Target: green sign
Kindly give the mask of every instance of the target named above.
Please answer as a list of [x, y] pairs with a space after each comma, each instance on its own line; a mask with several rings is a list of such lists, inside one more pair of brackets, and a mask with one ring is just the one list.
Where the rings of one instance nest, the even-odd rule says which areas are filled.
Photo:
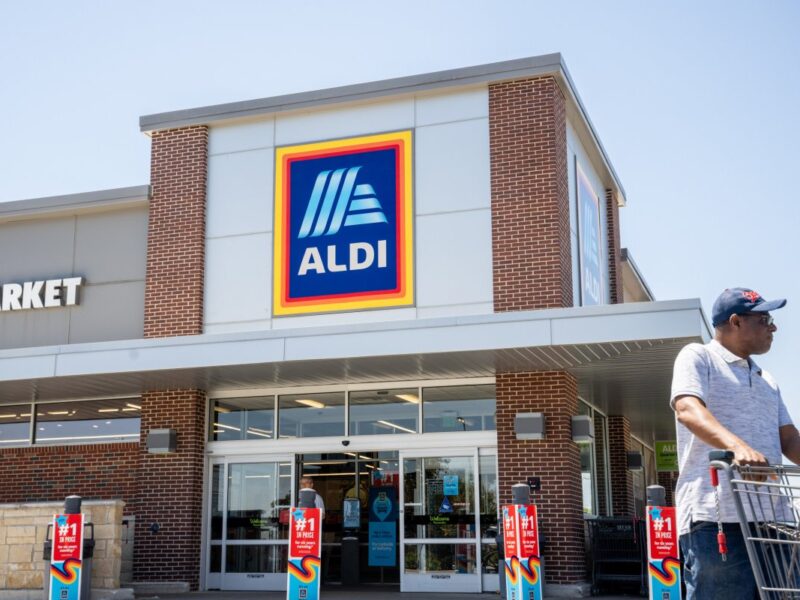
[[676, 472], [679, 470], [678, 466], [677, 443], [674, 441], [655, 441], [656, 469], [659, 472]]

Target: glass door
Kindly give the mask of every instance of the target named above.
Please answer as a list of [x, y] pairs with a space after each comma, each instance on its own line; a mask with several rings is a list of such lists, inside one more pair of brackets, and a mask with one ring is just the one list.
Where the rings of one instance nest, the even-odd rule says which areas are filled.
[[443, 454], [439, 451], [401, 453], [401, 566], [401, 592], [481, 592], [481, 546], [478, 534], [480, 530], [480, 513], [477, 501], [478, 493], [477, 488], [478, 456], [475, 448]]
[[293, 478], [291, 458], [275, 458], [268, 461], [237, 459], [221, 459], [211, 464], [210, 514], [206, 587], [210, 589], [231, 590], [283, 590], [286, 586], [289, 512]]

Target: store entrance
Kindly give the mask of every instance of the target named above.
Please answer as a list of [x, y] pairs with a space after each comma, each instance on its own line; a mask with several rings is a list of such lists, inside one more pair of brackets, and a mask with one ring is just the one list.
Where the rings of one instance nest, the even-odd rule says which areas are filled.
[[297, 455], [295, 491], [300, 489], [299, 481], [300, 477], [312, 477], [315, 488], [325, 502], [325, 515], [323, 523], [322, 570], [322, 585], [400, 584], [399, 555], [399, 457], [397, 451], [368, 452], [319, 453]]

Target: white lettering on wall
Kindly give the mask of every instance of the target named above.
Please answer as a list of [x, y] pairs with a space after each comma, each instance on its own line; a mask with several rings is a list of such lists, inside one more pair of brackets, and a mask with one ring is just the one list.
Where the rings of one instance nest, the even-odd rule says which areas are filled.
[[20, 283], [8, 283], [0, 286], [0, 311], [10, 311], [27, 310], [78, 305], [78, 289], [83, 283], [83, 277], [72, 277], [70, 278], [30, 281]]
[[348, 263], [338, 262], [337, 249], [335, 245], [328, 245], [325, 252], [327, 260], [323, 261], [322, 254], [318, 248], [312, 246], [305, 249], [298, 271], [298, 276], [303, 276], [312, 271], [319, 274], [324, 274], [328, 272], [340, 272], [362, 270], [373, 267], [378, 268], [387, 268], [387, 245], [386, 240], [378, 240], [375, 248], [369, 242], [355, 242], [349, 244], [347, 253]]

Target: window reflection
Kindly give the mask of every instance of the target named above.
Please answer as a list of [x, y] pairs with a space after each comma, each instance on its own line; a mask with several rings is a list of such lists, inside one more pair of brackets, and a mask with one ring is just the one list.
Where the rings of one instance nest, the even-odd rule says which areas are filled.
[[429, 388], [423, 390], [423, 406], [424, 432], [467, 431], [495, 430], [495, 411], [496, 403], [495, 386], [491, 384], [470, 386], [452, 386]]
[[418, 432], [419, 392], [418, 388], [404, 388], [400, 389], [351, 392], [349, 397], [350, 409], [350, 435], [395, 434], [414, 433]]

